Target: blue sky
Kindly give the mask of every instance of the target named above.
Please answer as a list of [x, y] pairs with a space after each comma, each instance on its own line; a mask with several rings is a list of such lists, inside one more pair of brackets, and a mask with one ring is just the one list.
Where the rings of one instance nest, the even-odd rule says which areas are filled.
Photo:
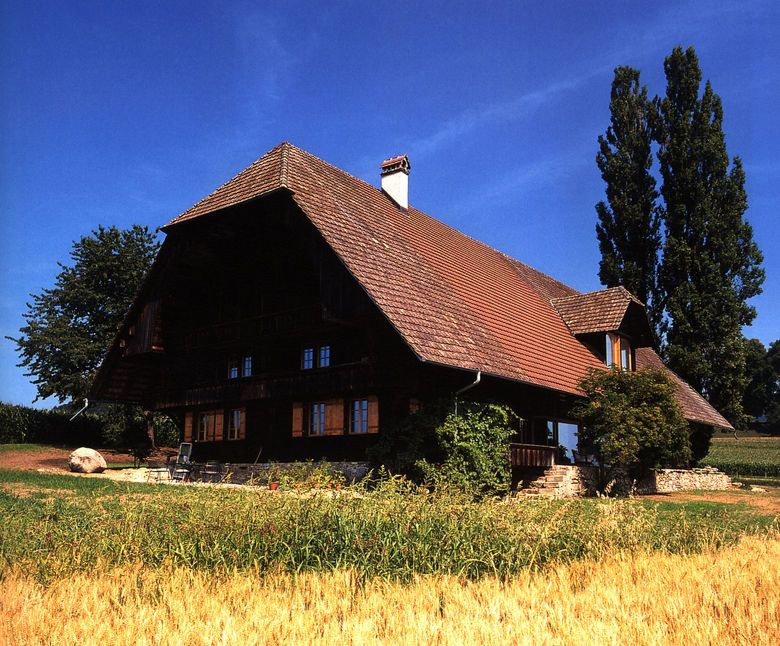
[[[768, 343], [780, 337], [780, 250], [776, 189], [780, 173], [780, 5], [773, 1], [710, 2], [331, 2], [69, 1], [64, 3], [6, 0], [0, 6], [0, 336], [17, 335], [29, 295], [51, 286], [75, 239], [101, 225], [163, 225], [284, 139], [377, 186], [381, 160], [404, 152], [411, 158], [410, 202], [419, 209], [583, 291], [599, 289], [595, 206], [605, 191], [596, 163], [597, 137], [609, 126], [609, 90], [616, 65], [638, 67], [651, 96], [665, 92], [663, 61], [675, 45], [695, 46], [703, 73], [723, 100], [727, 152], [744, 160], [750, 208], [747, 215], [765, 259], [764, 293], [753, 300], [759, 316], [746, 334]], [[13, 342], [0, 339], [0, 400], [29, 404], [36, 392], [19, 367]]]

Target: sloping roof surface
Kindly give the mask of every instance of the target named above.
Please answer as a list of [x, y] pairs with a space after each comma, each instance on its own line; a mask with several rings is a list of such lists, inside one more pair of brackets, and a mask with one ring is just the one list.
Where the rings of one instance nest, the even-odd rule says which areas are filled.
[[572, 295], [578, 292], [410, 207], [405, 213], [378, 189], [287, 143], [281, 144], [169, 224], [166, 228], [283, 187], [291, 191], [294, 199], [413, 350], [423, 360], [496, 375], [578, 394], [577, 380], [588, 368], [601, 365], [598, 359], [573, 337], [549, 301], [552, 296]]
[[[420, 359], [463, 369], [483, 372], [548, 388], [581, 394], [576, 382], [591, 367], [604, 368], [603, 362], [573, 336], [576, 331], [616, 330], [630, 302], [635, 299], [622, 287], [584, 295], [552, 278], [485, 245], [413, 208], [403, 211], [380, 190], [286, 142], [278, 146], [164, 227], [171, 227], [282, 188], [289, 190], [301, 209]], [[714, 412], [720, 426], [725, 422], [699, 395], [683, 392], [694, 420], [707, 421]], [[702, 411], [702, 404], [711, 410], [709, 416]]]
[[648, 367], [665, 370], [677, 386], [677, 398], [681, 405], [686, 419], [724, 428], [732, 428], [731, 424], [719, 413], [697, 392], [686, 382], [676, 374], [665, 366], [655, 351], [650, 348], [637, 348], [636, 353], [637, 369]]
[[553, 299], [552, 303], [573, 334], [613, 331], [618, 330], [630, 303], [634, 302], [643, 307], [645, 306], [624, 288], [621, 286], [583, 294], [577, 294]]

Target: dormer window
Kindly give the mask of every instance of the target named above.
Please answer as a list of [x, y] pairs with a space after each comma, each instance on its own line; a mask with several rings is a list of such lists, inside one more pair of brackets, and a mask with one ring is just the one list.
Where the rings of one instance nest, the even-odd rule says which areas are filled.
[[606, 364], [608, 367], [617, 366], [626, 371], [631, 371], [633, 368], [632, 356], [630, 344], [626, 338], [612, 333], [607, 333], [606, 338]]

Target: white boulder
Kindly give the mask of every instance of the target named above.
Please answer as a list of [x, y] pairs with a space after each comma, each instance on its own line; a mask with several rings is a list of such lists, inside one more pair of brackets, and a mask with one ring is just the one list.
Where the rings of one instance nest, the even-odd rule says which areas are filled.
[[81, 447], [72, 452], [68, 459], [68, 464], [71, 471], [81, 473], [101, 473], [106, 469], [107, 465], [102, 455], [96, 450], [84, 447]]

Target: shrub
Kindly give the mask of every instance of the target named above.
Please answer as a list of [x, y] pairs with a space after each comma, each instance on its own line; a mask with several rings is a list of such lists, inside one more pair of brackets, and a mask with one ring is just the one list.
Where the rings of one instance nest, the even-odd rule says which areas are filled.
[[616, 367], [608, 371], [591, 369], [586, 377], [579, 381], [588, 398], [574, 405], [571, 416], [582, 419], [585, 425], [578, 438], [585, 444], [594, 446], [602, 462], [614, 466], [625, 467], [637, 478], [652, 467], [686, 465], [691, 459], [689, 427], [675, 398], [676, 387], [664, 372], [650, 368], [634, 372], [624, 371]]
[[409, 417], [387, 432], [369, 455], [376, 464], [385, 466], [394, 472], [405, 474], [418, 483], [424, 482], [439, 487], [454, 486], [479, 496], [506, 493], [510, 484], [510, 465], [508, 451], [509, 438], [514, 433], [513, 424], [518, 418], [510, 408], [496, 404], [464, 403], [458, 416], [448, 411], [446, 403], [438, 402]]

